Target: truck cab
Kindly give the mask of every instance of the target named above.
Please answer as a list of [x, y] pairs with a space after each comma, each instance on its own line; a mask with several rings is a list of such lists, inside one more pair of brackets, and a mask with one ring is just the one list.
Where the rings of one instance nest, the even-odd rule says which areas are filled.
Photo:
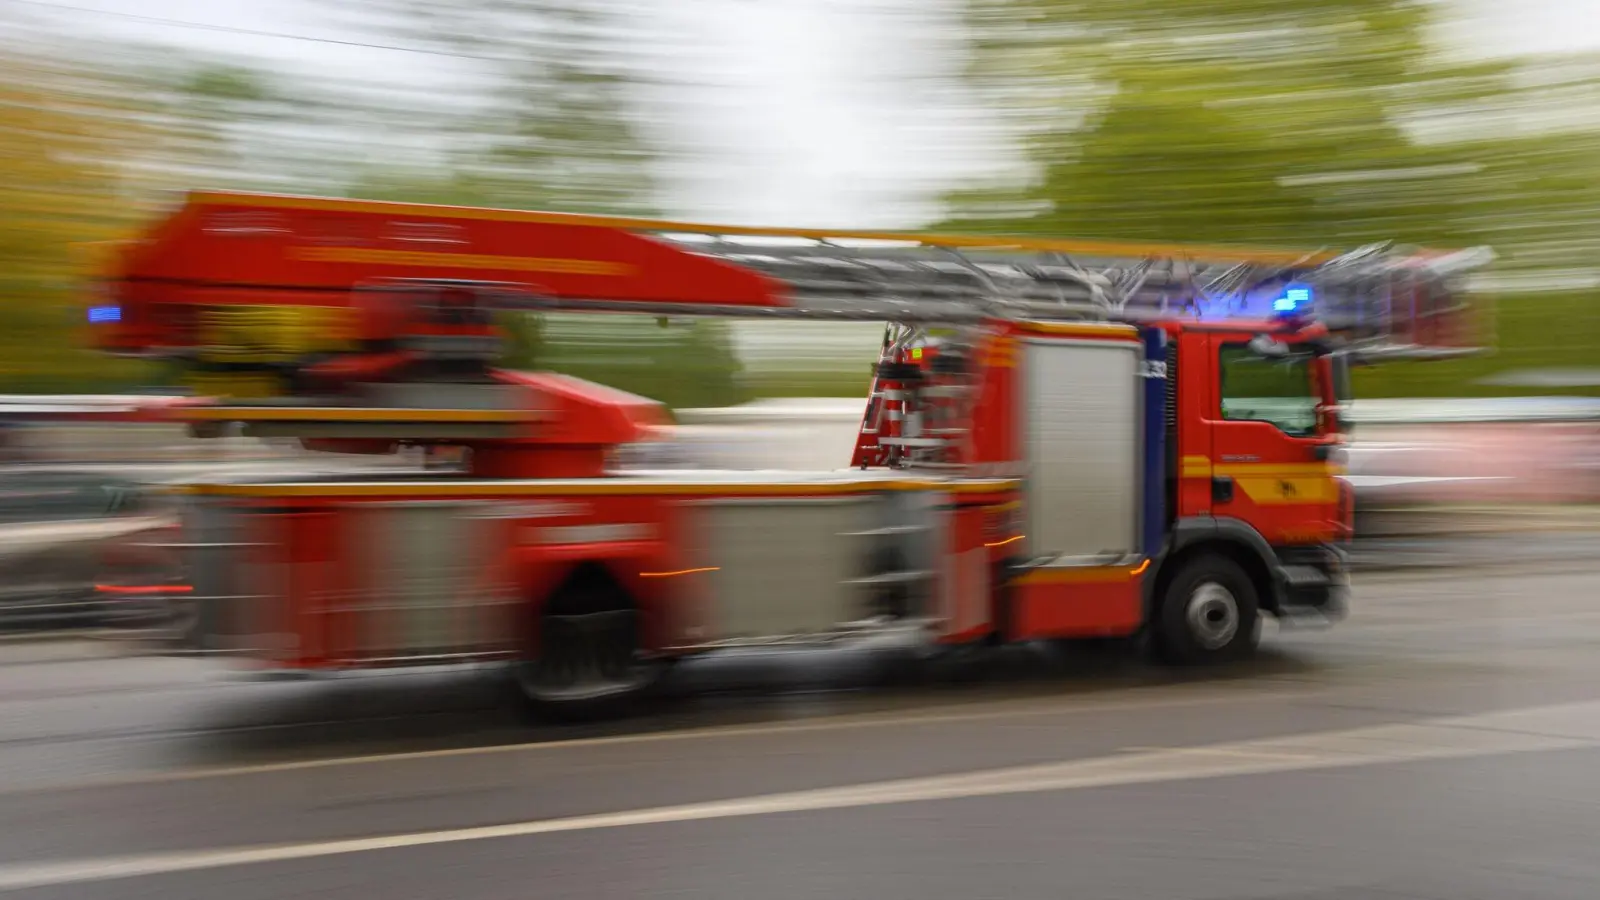
[[1353, 493], [1342, 478], [1346, 427], [1340, 407], [1338, 378], [1343, 362], [1321, 327], [1287, 319], [1218, 323], [1175, 322], [1164, 325], [1169, 335], [1168, 389], [1172, 412], [1168, 422], [1168, 556], [1176, 559], [1202, 548], [1224, 547], [1255, 579], [1263, 610], [1282, 619], [1331, 621], [1343, 617], [1348, 590], [1344, 547], [1353, 534]]

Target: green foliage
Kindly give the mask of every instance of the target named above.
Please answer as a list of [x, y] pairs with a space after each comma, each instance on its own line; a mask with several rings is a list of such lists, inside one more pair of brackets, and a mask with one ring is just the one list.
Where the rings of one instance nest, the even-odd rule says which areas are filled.
[[[1296, 247], [1348, 246], [1378, 240], [1440, 245], [1490, 244], [1502, 255], [1502, 270], [1592, 268], [1600, 250], [1600, 137], [1593, 114], [1600, 110], [1600, 60], [1566, 59], [1544, 65], [1448, 62], [1426, 39], [1439, 5], [1414, 0], [1187, 0], [968, 0], [972, 89], [1006, 116], [1032, 162], [1032, 180], [976, 186], [950, 195], [951, 219], [940, 229]], [[1498, 306], [1494, 354], [1450, 363], [1392, 364], [1359, 372], [1356, 387], [1367, 396], [1515, 393], [1474, 383], [1494, 371], [1600, 363], [1600, 318], [1581, 296], [1507, 298]], [[1563, 132], [1519, 127], [1518, 123], [1566, 110], [1572, 126]]]
[[1489, 353], [1456, 360], [1383, 364], [1368, 368], [1357, 368], [1353, 374], [1356, 398], [1514, 396], [1530, 394], [1600, 395], [1600, 387], [1530, 388], [1483, 383], [1493, 376], [1529, 369], [1600, 369], [1600, 317], [1595, 314], [1596, 299], [1593, 293], [1568, 291], [1499, 296], [1491, 306], [1498, 340]]
[[[471, 57], [491, 78], [486, 102], [459, 113], [446, 127], [458, 135], [449, 172], [420, 179], [472, 202], [490, 202], [497, 207], [648, 216], [656, 211], [653, 173], [657, 150], [642, 136], [638, 114], [628, 103], [628, 91], [645, 76], [630, 67], [626, 31], [643, 7], [640, 0], [469, 0], [447, 5], [425, 0], [365, 0], [410, 44]], [[355, 185], [358, 195], [393, 190], [391, 176], [378, 172]]]
[[704, 407], [733, 405], [753, 398], [740, 382], [740, 364], [732, 349], [728, 321], [711, 319], [663, 324], [652, 317], [629, 315], [552, 314], [525, 318], [522, 350], [513, 361], [520, 367], [555, 371], [599, 382], [662, 402], [670, 407]]
[[93, 390], [145, 374], [140, 365], [104, 357], [84, 349], [79, 338], [86, 323], [81, 283], [87, 244], [122, 237], [130, 221], [129, 211], [119, 202], [123, 184], [117, 168], [128, 156], [127, 131], [138, 132], [116, 120], [127, 108], [120, 98], [51, 55], [29, 55], [15, 48], [0, 51], [0, 265], [0, 391]]
[[[953, 195], [954, 227], [1127, 239], [1315, 245], [1393, 238], [1427, 243], [1449, 237], [1456, 193], [1440, 188], [1437, 171], [1463, 162], [1458, 149], [1423, 146], [1409, 139], [1400, 126], [1405, 117], [1472, 92], [1500, 89], [1504, 67], [1443, 68], [1429, 56], [1423, 38], [1430, 6], [1402, 0], [1268, 2], [1264, 0], [1136, 0], [1112, 5], [1062, 0], [971, 0], [976, 55], [971, 76], [977, 90], [1011, 110], [1038, 171], [1035, 183], [1017, 186], [1015, 200], [1045, 201], [1049, 212], [1023, 219], [983, 215], [995, 192]], [[1352, 186], [1338, 176], [1375, 169], [1416, 173]]]

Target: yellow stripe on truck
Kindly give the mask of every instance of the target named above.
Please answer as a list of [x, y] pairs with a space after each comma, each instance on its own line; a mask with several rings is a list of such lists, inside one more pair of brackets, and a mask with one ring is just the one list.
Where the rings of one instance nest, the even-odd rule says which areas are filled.
[[1338, 487], [1335, 479], [1346, 471], [1343, 466], [1325, 462], [1301, 463], [1237, 463], [1213, 464], [1209, 458], [1202, 456], [1184, 456], [1180, 461], [1180, 476], [1189, 478], [1230, 477], [1245, 496], [1258, 505], [1317, 504], [1338, 502]]
[[1234, 480], [1240, 491], [1253, 502], [1259, 505], [1317, 504], [1333, 503], [1338, 501], [1338, 487], [1332, 476], [1317, 476], [1285, 477], [1241, 477]]

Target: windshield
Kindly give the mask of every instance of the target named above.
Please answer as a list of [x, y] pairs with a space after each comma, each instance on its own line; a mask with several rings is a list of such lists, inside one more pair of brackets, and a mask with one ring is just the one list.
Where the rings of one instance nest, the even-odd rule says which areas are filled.
[[1317, 433], [1317, 411], [1320, 401], [1312, 375], [1312, 356], [1297, 354], [1284, 358], [1268, 358], [1255, 353], [1245, 343], [1225, 344], [1221, 349], [1220, 366], [1221, 415], [1224, 420], [1268, 422], [1291, 436], [1308, 437]]

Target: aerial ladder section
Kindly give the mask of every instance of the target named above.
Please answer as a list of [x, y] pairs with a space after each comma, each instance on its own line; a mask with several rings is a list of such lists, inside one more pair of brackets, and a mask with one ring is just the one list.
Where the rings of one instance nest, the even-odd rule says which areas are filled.
[[[1456, 277], [1492, 259], [1487, 249], [1448, 252], [1374, 245], [1346, 253], [821, 229], [771, 229], [668, 221], [266, 195], [194, 192], [178, 210], [141, 239], [108, 247], [89, 321], [100, 350], [193, 361], [229, 329], [225, 320], [208, 329], [205, 312], [230, 307], [302, 308], [301, 314], [260, 318], [256, 342], [290, 363], [301, 349], [347, 344], [362, 352], [451, 346], [457, 355], [486, 350], [467, 308], [611, 311], [653, 314], [826, 319], [953, 325], [1019, 317], [1098, 320], [1271, 318], [1289, 302], [1339, 335], [1349, 350], [1373, 357], [1437, 357], [1472, 352], [1480, 339]], [[423, 326], [418, 303], [461, 303], [453, 324], [446, 314]], [[437, 332], [433, 336], [400, 334], [406, 328]]]
[[[950, 458], [938, 434], [903, 434], [906, 397], [900, 381], [922, 362], [930, 378], [918, 395], [932, 417], [951, 412], [964, 392], [956, 357], [996, 323], [1020, 320], [1104, 322], [1266, 322], [1290, 316], [1325, 327], [1350, 358], [1439, 358], [1475, 352], [1483, 339], [1459, 278], [1490, 260], [1487, 250], [1439, 251], [1376, 245], [1345, 253], [824, 229], [771, 229], [655, 220], [237, 193], [197, 192], [142, 238], [111, 248], [88, 316], [95, 346], [106, 351], [180, 363], [200, 393], [232, 398], [221, 408], [184, 407], [202, 433], [212, 433], [246, 413], [254, 433], [301, 436], [323, 448], [381, 452], [395, 441], [503, 440], [520, 433], [539, 411], [526, 408], [531, 390], [545, 408], [597, 409], [592, 391], [551, 376], [501, 372], [494, 365], [506, 345], [496, 314], [512, 310], [640, 313], [652, 315], [860, 321], [887, 324], [856, 465]], [[580, 443], [630, 443], [660, 423], [639, 408], [633, 417], [574, 417], [595, 433], [570, 437]]]

